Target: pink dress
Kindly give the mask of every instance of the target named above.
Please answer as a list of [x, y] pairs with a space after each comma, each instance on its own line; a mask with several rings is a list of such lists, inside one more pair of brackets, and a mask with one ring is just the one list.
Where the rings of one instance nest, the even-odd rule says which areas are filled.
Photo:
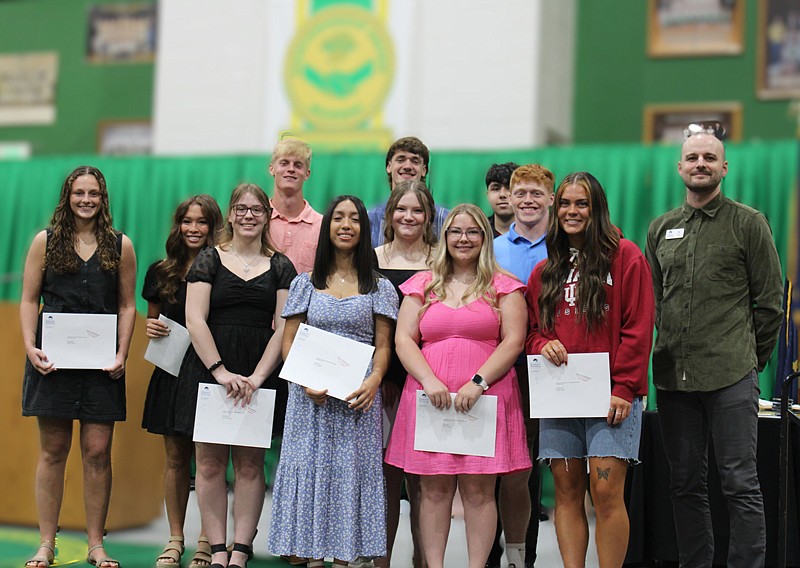
[[[531, 468], [531, 463], [526, 442], [520, 391], [513, 366], [502, 378], [493, 383], [485, 394], [498, 396], [497, 415], [497, 437], [494, 457], [467, 456], [414, 450], [416, 391], [424, 389], [413, 376], [408, 375], [402, 394], [393, 431], [386, 452], [385, 461], [410, 473], [423, 475], [484, 474], [508, 473]], [[493, 352], [501, 340], [499, 316], [485, 299], [479, 299], [455, 309], [434, 300], [420, 320], [421, 351], [436, 376], [455, 394], [477, 371]], [[421, 298], [432, 277], [430, 272], [419, 272], [399, 287], [403, 293]], [[494, 276], [493, 285], [498, 297], [526, 288], [522, 283], [502, 273]]]

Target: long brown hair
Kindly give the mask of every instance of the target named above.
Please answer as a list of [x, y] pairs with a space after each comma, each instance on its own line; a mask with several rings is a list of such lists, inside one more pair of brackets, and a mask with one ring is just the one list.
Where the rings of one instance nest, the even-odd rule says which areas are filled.
[[173, 224], [165, 245], [167, 256], [156, 268], [157, 284], [161, 300], [170, 303], [176, 303], [175, 295], [185, 275], [190, 256], [190, 252], [183, 238], [181, 231], [182, 223], [191, 206], [198, 205], [208, 225], [208, 232], [205, 246], [214, 246], [217, 234], [222, 225], [222, 217], [220, 209], [214, 198], [206, 194], [201, 194], [190, 197], [178, 205], [173, 216]]
[[112, 224], [106, 181], [103, 175], [97, 168], [90, 166], [79, 166], [68, 175], [63, 183], [59, 200], [50, 223], [50, 235], [44, 260], [44, 264], [59, 273], [74, 272], [79, 269], [79, 258], [75, 251], [75, 241], [77, 234], [77, 227], [70, 203], [70, 197], [73, 184], [77, 178], [86, 175], [94, 177], [99, 184], [101, 200], [99, 210], [94, 218], [97, 247], [96, 252], [101, 269], [107, 272], [114, 272], [118, 269], [121, 253], [117, 250], [116, 237]]
[[233, 227], [229, 220], [234, 207], [244, 195], [249, 194], [253, 195], [265, 209], [265, 221], [261, 236], [261, 248], [260, 253], [267, 257], [272, 257], [276, 250], [271, 241], [269, 234], [269, 229], [271, 214], [271, 207], [267, 195], [258, 185], [247, 183], [243, 183], [236, 186], [231, 195], [224, 225], [221, 229], [217, 238], [217, 243], [226, 251], [233, 238]]
[[[542, 289], [539, 299], [540, 325], [543, 330], [551, 331], [555, 325], [555, 313], [563, 294], [563, 287], [571, 270], [576, 266], [580, 273], [576, 289], [578, 318], [585, 318], [590, 330], [605, 323], [606, 313], [606, 296], [605, 283], [619, 244], [620, 235], [618, 229], [611, 224], [606, 195], [598, 180], [588, 172], [577, 172], [566, 176], [557, 189], [549, 217], [546, 242], [548, 256], [542, 272]], [[560, 199], [565, 189], [573, 184], [585, 189], [590, 202], [590, 215], [585, 234], [585, 244], [578, 253], [573, 266], [568, 237], [559, 223], [558, 212]]]
[[415, 195], [425, 214], [425, 220], [422, 238], [429, 251], [436, 245], [436, 236], [433, 227], [433, 221], [435, 214], [435, 208], [433, 196], [423, 181], [410, 179], [399, 182], [392, 190], [386, 206], [384, 218], [384, 243], [390, 243], [394, 240], [395, 234], [392, 219], [399, 202], [405, 194], [410, 193]]

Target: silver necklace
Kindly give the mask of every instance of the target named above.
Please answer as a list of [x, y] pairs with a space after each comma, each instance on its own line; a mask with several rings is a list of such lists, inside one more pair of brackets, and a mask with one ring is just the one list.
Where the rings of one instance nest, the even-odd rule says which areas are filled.
[[242, 264], [244, 273], [247, 274], [249, 273], [251, 267], [256, 265], [255, 261], [260, 258], [260, 254], [256, 254], [253, 258], [250, 259], [250, 262], [246, 262], [243, 260], [235, 249], [231, 250], [237, 259]]
[[81, 243], [86, 246], [91, 246], [95, 244], [96, 244], [96, 240], [90, 243], [85, 241], [78, 235], [77, 237], [80, 242]]

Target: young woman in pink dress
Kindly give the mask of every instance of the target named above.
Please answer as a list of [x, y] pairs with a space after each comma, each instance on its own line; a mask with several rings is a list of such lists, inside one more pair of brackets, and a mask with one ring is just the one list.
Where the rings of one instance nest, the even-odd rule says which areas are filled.
[[[420, 272], [400, 286], [405, 296], [399, 313], [396, 335], [396, 351], [409, 375], [404, 387], [395, 424], [386, 454], [386, 462], [421, 477], [420, 520], [425, 557], [430, 568], [442, 568], [450, 525], [452, 501], [456, 488], [460, 491], [464, 506], [470, 568], [483, 568], [492, 545], [496, 524], [496, 511], [494, 495], [496, 476], [532, 467], [526, 444], [520, 393], [512, 365], [522, 350], [526, 333], [524, 285], [500, 269], [493, 256], [491, 226], [482, 211], [474, 205], [462, 204], [452, 210], [444, 223], [441, 240], [430, 271]], [[488, 457], [419, 451], [414, 449], [417, 390], [423, 390], [434, 406], [443, 409], [454, 405], [457, 411], [468, 412], [483, 394], [497, 396], [497, 437], [494, 457]]]

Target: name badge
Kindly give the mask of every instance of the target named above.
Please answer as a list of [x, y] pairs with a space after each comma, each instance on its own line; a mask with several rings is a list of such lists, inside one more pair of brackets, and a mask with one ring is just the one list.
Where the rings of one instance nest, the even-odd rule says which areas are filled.
[[675, 229], [670, 229], [666, 231], [666, 238], [667, 240], [683, 238], [684, 234], [684, 228], [679, 228]]

